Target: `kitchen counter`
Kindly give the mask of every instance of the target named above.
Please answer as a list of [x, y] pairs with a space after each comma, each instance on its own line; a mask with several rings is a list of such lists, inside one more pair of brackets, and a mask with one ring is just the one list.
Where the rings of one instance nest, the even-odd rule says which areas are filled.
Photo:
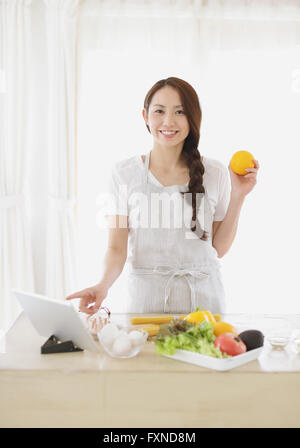
[[[295, 352], [291, 344], [284, 350], [276, 351], [266, 342], [259, 359], [229, 371], [219, 372], [157, 355], [153, 343], [147, 342], [138, 357], [127, 359], [110, 358], [105, 352], [93, 353], [87, 351], [45, 355], [40, 355], [40, 348], [47, 338], [39, 336], [25, 315], [21, 313], [0, 344], [0, 427], [102, 427], [107, 428], [122, 427], [126, 428], [143, 427], [149, 428], [160, 427], [172, 428], [215, 427], [300, 427], [300, 355]], [[270, 322], [270, 315], [224, 315], [223, 320], [236, 325], [239, 330], [250, 328], [264, 329]], [[300, 329], [300, 315], [294, 316], [275, 316], [286, 319], [294, 329]], [[129, 324], [130, 315], [113, 314], [112, 321]]]

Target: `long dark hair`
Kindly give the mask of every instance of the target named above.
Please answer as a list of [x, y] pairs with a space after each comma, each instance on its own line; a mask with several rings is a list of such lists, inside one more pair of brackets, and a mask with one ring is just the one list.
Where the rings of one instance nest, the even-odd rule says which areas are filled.
[[[189, 133], [184, 142], [181, 155], [181, 160], [185, 162], [189, 170], [190, 179], [187, 193], [192, 193], [192, 206], [193, 212], [191, 229], [194, 233], [196, 231], [197, 209], [196, 193], [205, 193], [203, 182], [203, 177], [205, 169], [201, 160], [201, 156], [198, 147], [200, 136], [200, 129], [202, 117], [202, 111], [197, 93], [191, 85], [182, 79], [175, 77], [168, 77], [168, 78], [157, 81], [147, 93], [144, 102], [144, 108], [148, 113], [150, 104], [153, 96], [158, 90], [166, 86], [170, 86], [177, 90], [180, 96], [189, 125], [190, 129]], [[200, 229], [201, 235], [200, 239], [204, 240], [208, 240], [208, 233]], [[146, 124], [147, 129], [151, 133], [149, 126]]]

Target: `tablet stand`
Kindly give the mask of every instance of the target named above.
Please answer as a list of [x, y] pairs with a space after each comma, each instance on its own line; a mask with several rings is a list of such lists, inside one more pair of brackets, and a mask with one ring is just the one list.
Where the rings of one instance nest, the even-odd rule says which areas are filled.
[[75, 345], [74, 344], [71, 340], [63, 342], [58, 339], [55, 335], [51, 335], [48, 339], [41, 347], [41, 354], [61, 353], [78, 351], [82, 351], [84, 350], [80, 348]]

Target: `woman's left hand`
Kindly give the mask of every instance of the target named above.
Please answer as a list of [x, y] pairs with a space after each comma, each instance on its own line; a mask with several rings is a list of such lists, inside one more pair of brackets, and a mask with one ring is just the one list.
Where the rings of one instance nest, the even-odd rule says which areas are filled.
[[257, 175], [259, 167], [259, 164], [257, 160], [253, 159], [254, 164], [254, 168], [249, 168], [245, 170], [249, 173], [245, 175], [239, 175], [233, 172], [229, 164], [228, 168], [230, 173], [231, 181], [231, 193], [239, 196], [244, 197], [253, 189], [256, 184], [257, 180]]

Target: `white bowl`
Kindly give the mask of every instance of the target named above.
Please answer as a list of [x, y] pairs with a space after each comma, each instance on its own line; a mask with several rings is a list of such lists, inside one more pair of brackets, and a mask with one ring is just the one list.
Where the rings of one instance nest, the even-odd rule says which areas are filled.
[[290, 342], [293, 330], [293, 326], [291, 324], [286, 318], [270, 317], [270, 316], [264, 319], [264, 325], [263, 332], [265, 335], [267, 341], [273, 349], [284, 349]]
[[[123, 327], [119, 325], [115, 325], [119, 328], [119, 336], [117, 336], [115, 340], [121, 337], [120, 333], [123, 333], [123, 340], [127, 341], [127, 338], [132, 331], [137, 331], [142, 334], [141, 341], [134, 345], [132, 342], [128, 351], [126, 351], [126, 354], [121, 354], [113, 350], [114, 344], [112, 346], [108, 346], [105, 341], [101, 334], [101, 331], [98, 332], [97, 335], [100, 342], [105, 351], [112, 357], [117, 358], [126, 359], [134, 357], [141, 351], [146, 341], [148, 336], [148, 332], [142, 329], [138, 329], [138, 330], [134, 327]], [[123, 347], [125, 348], [127, 342], [124, 342]]]

